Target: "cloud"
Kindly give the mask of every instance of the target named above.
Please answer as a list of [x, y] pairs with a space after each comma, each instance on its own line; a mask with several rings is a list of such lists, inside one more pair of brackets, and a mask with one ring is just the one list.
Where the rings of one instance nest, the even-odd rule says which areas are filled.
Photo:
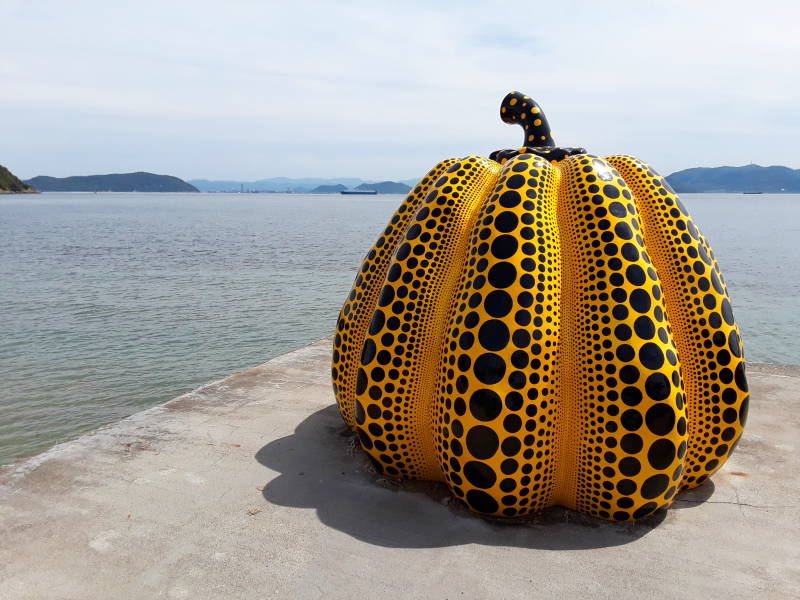
[[6, 12], [10, 23], [0, 41], [5, 163], [26, 177], [41, 173], [61, 175], [145, 169], [188, 177], [252, 179], [276, 175], [359, 176], [378, 179], [419, 176], [443, 156], [478, 153], [519, 145], [522, 133], [498, 121], [499, 100], [512, 88], [529, 93], [544, 106], [559, 142], [603, 154], [622, 152], [637, 154], [665, 172], [689, 166], [759, 162], [800, 167], [796, 153], [800, 84], [794, 72], [800, 44], [793, 30], [800, 12], [793, 2], [760, 2], [758, 10], [744, 2], [563, 2], [559, 4], [412, 3], [140, 2], [135, 5], [87, 1], [68, 4], [57, 2], [11, 2]]

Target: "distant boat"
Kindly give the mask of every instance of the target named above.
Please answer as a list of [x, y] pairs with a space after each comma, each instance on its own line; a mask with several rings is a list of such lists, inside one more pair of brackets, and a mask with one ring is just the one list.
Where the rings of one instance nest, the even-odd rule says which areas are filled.
[[763, 192], [761, 191], [746, 191], [742, 193], [745, 194], [763, 194]]
[[339, 194], [346, 195], [375, 195], [378, 193], [377, 190], [342, 190]]

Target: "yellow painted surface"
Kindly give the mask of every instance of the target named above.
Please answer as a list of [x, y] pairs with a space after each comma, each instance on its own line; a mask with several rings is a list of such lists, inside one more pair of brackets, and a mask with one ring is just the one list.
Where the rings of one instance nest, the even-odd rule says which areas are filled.
[[748, 407], [741, 343], [719, 269], [708, 246], [665, 181], [637, 159], [576, 154], [553, 164], [536, 155], [522, 154], [500, 164], [476, 156], [439, 163], [410, 194], [366, 258], [340, 316], [334, 344], [333, 379], [340, 410], [381, 472], [397, 477], [442, 480], [475, 512], [515, 517], [556, 503], [608, 520], [638, 519], [670, 504], [679, 488], [696, 486], [721, 466], [739, 439]]

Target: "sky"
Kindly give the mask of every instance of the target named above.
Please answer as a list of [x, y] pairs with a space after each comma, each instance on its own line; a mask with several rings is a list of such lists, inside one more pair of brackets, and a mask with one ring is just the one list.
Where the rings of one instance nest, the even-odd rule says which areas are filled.
[[520, 146], [523, 130], [500, 122], [499, 105], [506, 92], [517, 89], [535, 98], [546, 113], [558, 144], [584, 147], [595, 155], [632, 154], [650, 163], [663, 174], [694, 166], [780, 164], [800, 169], [800, 7], [796, 1], [542, 2], [306, 2], [170, 0], [126, 2], [92, 1], [0, 0], [4, 24], [0, 40], [0, 162], [22, 178], [146, 171], [192, 178], [250, 180], [272, 177], [357, 177], [376, 180], [420, 177], [440, 159]]

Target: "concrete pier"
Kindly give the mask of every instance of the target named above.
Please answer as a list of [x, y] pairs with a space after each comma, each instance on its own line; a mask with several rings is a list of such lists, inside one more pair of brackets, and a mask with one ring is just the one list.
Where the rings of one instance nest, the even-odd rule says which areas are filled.
[[770, 598], [800, 597], [800, 460], [800, 368], [751, 365], [748, 372], [752, 395], [749, 424], [737, 451], [712, 482], [680, 496], [673, 508], [638, 524], [610, 524], [555, 508], [516, 524], [472, 517], [442, 486], [416, 482], [398, 483], [379, 476], [370, 467], [339, 418], [329, 383], [330, 340], [323, 340], [133, 416], [0, 471], [0, 599], [255, 598], [345, 598], [349, 600], [385, 598]]

